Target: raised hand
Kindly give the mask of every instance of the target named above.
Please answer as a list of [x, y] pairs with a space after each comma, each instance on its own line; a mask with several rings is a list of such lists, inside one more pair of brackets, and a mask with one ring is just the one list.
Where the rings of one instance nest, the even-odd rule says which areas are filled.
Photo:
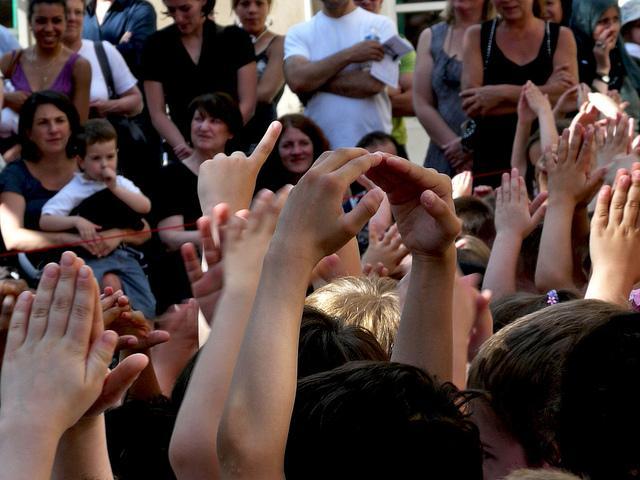
[[471, 196], [473, 193], [473, 175], [471, 171], [465, 171], [460, 173], [459, 173], [452, 178], [452, 196], [454, 200], [461, 197], [466, 196]]
[[376, 153], [372, 154], [363, 149], [341, 149], [323, 154], [292, 190], [280, 218], [275, 235], [280, 245], [290, 245], [290, 251], [305, 257], [313, 268], [322, 258], [335, 252], [356, 235], [367, 221], [377, 210], [384, 196], [380, 188], [375, 188], [367, 193], [350, 213], [345, 214], [342, 209], [342, 196], [352, 182], [382, 160], [382, 154]]
[[253, 194], [258, 173], [273, 149], [283, 127], [279, 122], [272, 122], [261, 141], [249, 157], [240, 152], [235, 152], [229, 156], [222, 154], [218, 154], [212, 159], [205, 161], [200, 167], [198, 179], [198, 193], [203, 214], [208, 214], [214, 206], [225, 202], [232, 213], [249, 207]]
[[402, 239], [398, 231], [397, 225], [394, 224], [385, 232], [381, 235], [374, 229], [369, 228], [369, 245], [361, 260], [363, 267], [368, 264], [379, 272], [381, 272], [379, 265], [382, 265], [392, 276], [400, 273], [400, 265], [403, 259], [408, 255], [409, 251], [402, 243]]
[[511, 235], [522, 240], [528, 236], [544, 218], [545, 207], [543, 203], [546, 198], [546, 194], [540, 195], [532, 205], [529, 201], [525, 184], [517, 169], [512, 169], [511, 174], [504, 173], [502, 177], [502, 186], [496, 189], [495, 225], [497, 234], [506, 234]]
[[615, 161], [616, 157], [624, 156], [630, 153], [634, 132], [634, 121], [625, 114], [618, 114], [615, 119], [607, 119], [603, 124], [598, 126], [596, 132], [597, 158], [597, 166], [606, 167], [612, 165]]
[[592, 275], [584, 298], [596, 298], [626, 306], [630, 292], [635, 284], [640, 280], [640, 257], [636, 254], [640, 239], [640, 223], [639, 216], [640, 194], [640, 171], [635, 170], [629, 175], [625, 173], [618, 177], [614, 190], [606, 185], [600, 190], [591, 224], [590, 249], [592, 264]]
[[454, 248], [453, 241], [460, 230], [460, 221], [455, 215], [455, 209], [453, 205], [451, 181], [447, 175], [441, 174], [432, 169], [426, 169], [413, 164], [407, 160], [398, 157], [388, 156], [377, 166], [373, 168], [367, 175], [386, 192], [404, 244], [414, 256], [438, 256]]

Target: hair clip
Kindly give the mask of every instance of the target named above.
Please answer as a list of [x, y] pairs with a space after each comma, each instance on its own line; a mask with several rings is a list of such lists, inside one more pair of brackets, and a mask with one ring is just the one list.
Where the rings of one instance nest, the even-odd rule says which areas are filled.
[[547, 304], [550, 305], [554, 305], [559, 303], [560, 302], [559, 297], [557, 291], [554, 289], [547, 292]]
[[629, 302], [633, 310], [637, 312], [640, 312], [640, 289], [636, 289], [631, 291], [629, 298]]

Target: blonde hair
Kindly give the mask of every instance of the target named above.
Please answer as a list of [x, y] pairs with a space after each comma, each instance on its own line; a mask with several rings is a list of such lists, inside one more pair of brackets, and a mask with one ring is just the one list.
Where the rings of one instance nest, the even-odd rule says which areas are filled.
[[[483, 22], [495, 18], [495, 9], [492, 0], [484, 0], [481, 18], [481, 22]], [[447, 24], [452, 25], [455, 20], [455, 15], [452, 4], [451, 0], [449, 0], [441, 14], [441, 17]]]
[[387, 352], [391, 352], [400, 319], [400, 309], [398, 296], [396, 292], [397, 282], [389, 278], [367, 277], [342, 277], [318, 289], [308, 296], [305, 303], [341, 320], [346, 325], [353, 325], [365, 328], [373, 334]]
[[506, 476], [504, 480], [580, 480], [578, 477], [570, 473], [556, 470], [542, 469], [521, 469], [512, 472], [507, 476]]

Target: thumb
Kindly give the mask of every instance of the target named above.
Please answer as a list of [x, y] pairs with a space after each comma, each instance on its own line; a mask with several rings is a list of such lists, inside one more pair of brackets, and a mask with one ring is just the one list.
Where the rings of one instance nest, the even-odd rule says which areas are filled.
[[423, 207], [427, 212], [431, 216], [436, 220], [443, 232], [449, 236], [454, 237], [459, 233], [461, 226], [461, 222], [456, 216], [451, 207], [442, 199], [430, 190], [426, 190], [421, 195], [420, 200]]
[[111, 362], [119, 336], [114, 331], [108, 330], [102, 333], [92, 344], [87, 359], [87, 367], [85, 379], [87, 383], [99, 382], [102, 384], [108, 371], [108, 367]]
[[344, 216], [343, 221], [348, 231], [356, 235], [372, 216], [376, 213], [384, 198], [384, 193], [378, 186], [368, 192], [361, 200], [351, 212]]

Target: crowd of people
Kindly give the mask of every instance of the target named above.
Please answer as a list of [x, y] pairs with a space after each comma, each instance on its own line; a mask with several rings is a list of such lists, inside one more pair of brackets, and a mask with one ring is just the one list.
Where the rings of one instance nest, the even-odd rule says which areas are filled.
[[[448, 0], [441, 21], [422, 31], [415, 50], [381, 11], [382, 0], [322, 0], [319, 13], [279, 35], [270, 29], [271, 0], [231, 0], [238, 25], [220, 26], [213, 15], [216, 0], [162, 0], [172, 24], [157, 31], [155, 7], [144, 0], [29, 0], [27, 13], [34, 44], [23, 49], [0, 29], [0, 234], [0, 479], [408, 478], [584, 480], [640, 479], [640, 413], [625, 404], [640, 395], [640, 228], [640, 0]], [[408, 117], [415, 115], [431, 140], [423, 163], [407, 159]], [[277, 119], [277, 106], [286, 84], [305, 108]]]

